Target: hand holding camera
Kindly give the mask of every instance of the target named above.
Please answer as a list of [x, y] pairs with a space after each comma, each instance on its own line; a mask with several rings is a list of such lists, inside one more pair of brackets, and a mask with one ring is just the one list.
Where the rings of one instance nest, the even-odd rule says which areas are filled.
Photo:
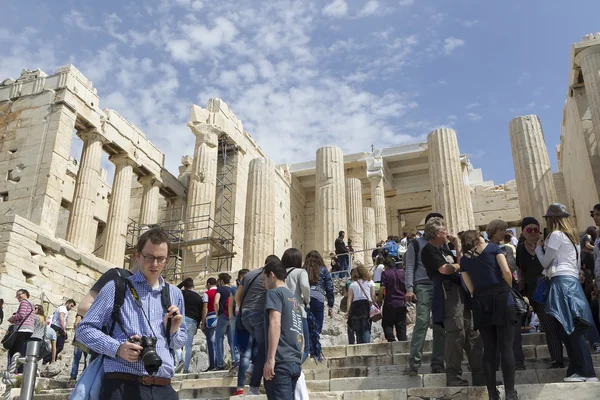
[[135, 335], [129, 338], [127, 342], [123, 343], [119, 349], [127, 344], [133, 345], [136, 349], [140, 350], [136, 352], [137, 356], [133, 361], [128, 359], [126, 360], [133, 362], [137, 361], [138, 356], [142, 361], [147, 372], [151, 375], [155, 375], [162, 364], [162, 360], [156, 351], [156, 347], [157, 339], [152, 337]]
[[179, 308], [175, 305], [171, 305], [168, 309], [164, 317], [163, 321], [166, 328], [167, 322], [170, 318], [171, 322], [171, 326], [170, 329], [171, 333], [176, 333], [180, 327], [183, 320], [183, 317], [180, 312]]
[[135, 335], [128, 339], [128, 341], [121, 344], [117, 351], [117, 356], [129, 362], [134, 362], [138, 360], [140, 353], [144, 348], [138, 344], [141, 339], [140, 336]]

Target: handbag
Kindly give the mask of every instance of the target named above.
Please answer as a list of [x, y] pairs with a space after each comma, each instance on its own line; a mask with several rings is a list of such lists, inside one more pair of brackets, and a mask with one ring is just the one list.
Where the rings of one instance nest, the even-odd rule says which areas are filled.
[[[376, 322], [382, 319], [382, 315], [380, 310], [374, 302], [371, 299], [370, 304], [369, 316], [372, 322]], [[361, 284], [357, 280], [357, 283], [363, 293], [365, 297], [365, 298], [369, 298]]]
[[542, 277], [537, 279], [536, 284], [536, 288], [531, 297], [531, 300], [541, 304], [545, 304], [547, 299], [550, 283], [548, 277]]
[[30, 303], [32, 309], [27, 315], [21, 322], [15, 330], [15, 325], [10, 325], [6, 333], [1, 342], [5, 349], [10, 351], [14, 346], [16, 342], [17, 337], [17, 333], [23, 324], [29, 317], [33, 311], [33, 307]]
[[93, 360], [84, 370], [79, 379], [68, 400], [96, 400], [100, 398], [101, 388], [104, 378], [104, 365], [103, 367], [104, 356], [102, 355]]

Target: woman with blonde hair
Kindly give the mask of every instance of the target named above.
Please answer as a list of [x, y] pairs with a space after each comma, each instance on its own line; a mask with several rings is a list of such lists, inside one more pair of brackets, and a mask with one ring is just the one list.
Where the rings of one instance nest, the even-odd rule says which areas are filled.
[[370, 307], [375, 298], [375, 287], [374, 283], [371, 279], [371, 275], [368, 269], [364, 265], [360, 265], [352, 271], [356, 273], [353, 277], [353, 281], [348, 290], [347, 305], [348, 310], [346, 314], [348, 324], [352, 331], [356, 334], [357, 344], [370, 343], [371, 339], [371, 330]]
[[550, 205], [545, 216], [548, 230], [551, 234], [543, 241], [539, 239], [535, 251], [536, 255], [544, 269], [542, 274], [550, 280], [545, 307], [547, 314], [558, 322], [560, 336], [566, 347], [569, 361], [565, 382], [598, 382], [594, 368], [590, 350], [587, 345], [585, 335], [587, 330], [594, 322], [591, 310], [579, 281], [579, 268], [580, 252], [579, 239], [571, 222], [565, 206], [559, 203]]

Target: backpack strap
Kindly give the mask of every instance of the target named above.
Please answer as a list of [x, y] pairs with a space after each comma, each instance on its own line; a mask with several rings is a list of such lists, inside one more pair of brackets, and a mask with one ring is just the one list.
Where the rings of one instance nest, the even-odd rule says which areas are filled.
[[[161, 293], [161, 302], [165, 313], [167, 313], [170, 306], [171, 306], [170, 291], [170, 286], [165, 280]], [[170, 318], [167, 318], [166, 331], [165, 335], [168, 348], [170, 349], [171, 339], [170, 328], [171, 330], [171, 322], [172, 322]]]
[[290, 273], [296, 269], [297, 269], [296, 267], [292, 267], [289, 269], [290, 270], [286, 272], [286, 280], [287, 278], [290, 274]]
[[127, 290], [127, 285], [126, 281], [128, 281], [122, 274], [120, 269], [116, 269], [118, 276], [114, 281], [115, 283], [115, 294], [113, 308], [111, 314], [111, 318], [113, 321], [112, 325], [109, 331], [109, 336], [112, 336], [115, 326], [115, 324], [118, 324], [120, 329], [125, 333], [126, 333], [122, 325], [121, 317], [120, 312], [122, 307], [124, 303], [125, 294]]

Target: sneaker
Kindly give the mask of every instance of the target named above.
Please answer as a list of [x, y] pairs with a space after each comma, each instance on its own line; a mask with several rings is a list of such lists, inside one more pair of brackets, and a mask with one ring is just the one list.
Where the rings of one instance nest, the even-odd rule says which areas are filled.
[[251, 395], [260, 395], [260, 388], [258, 387], [249, 387], [248, 394]]
[[183, 361], [179, 362], [175, 369], [175, 373], [178, 374], [184, 369], [185, 365]]
[[515, 365], [515, 370], [526, 370], [526, 366], [524, 365], [517, 365], [516, 367]]
[[566, 382], [586, 382], [586, 378], [578, 375], [579, 374], [574, 374], [572, 375], [564, 378], [563, 381]]
[[600, 382], [600, 380], [596, 377], [588, 377], [584, 379], [586, 380], [584, 381], [589, 382]]
[[598, 354], [600, 354], [600, 343], [596, 343], [598, 344], [594, 344], [595, 353]]
[[431, 369], [431, 373], [434, 374], [444, 373], [446, 372], [444, 367], [442, 366], [432, 366]]
[[447, 381], [447, 387], [464, 387], [469, 386], [469, 382], [467, 380], [459, 378], [456, 378], [456, 379], [449, 381]]
[[243, 396], [244, 394], [244, 389], [237, 389], [232, 396]]
[[564, 363], [562, 362], [557, 362], [553, 361], [550, 366], [549, 369], [560, 369], [564, 368]]
[[404, 374], [409, 376], [413, 376], [413, 377], [418, 375], [418, 368], [407, 365], [404, 371]]
[[247, 382], [248, 381], [252, 380], [251, 379], [253, 368], [253, 364], [251, 364], [247, 370], [245, 374]]
[[211, 372], [216, 370], [216, 367], [208, 367], [207, 369], [202, 372]]

